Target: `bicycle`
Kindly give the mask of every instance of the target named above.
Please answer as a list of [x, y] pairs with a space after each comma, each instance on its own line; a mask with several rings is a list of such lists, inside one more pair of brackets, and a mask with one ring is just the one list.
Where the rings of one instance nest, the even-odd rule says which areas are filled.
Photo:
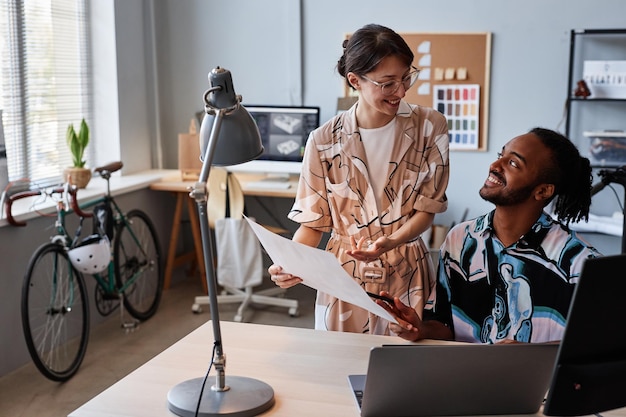
[[[21, 302], [22, 326], [29, 353], [38, 370], [47, 378], [61, 382], [69, 380], [78, 370], [86, 353], [90, 324], [89, 303], [84, 275], [92, 275], [96, 281], [94, 298], [98, 312], [105, 317], [120, 306], [122, 326], [126, 331], [134, 330], [139, 323], [152, 317], [158, 309], [163, 289], [163, 272], [161, 250], [153, 224], [146, 213], [137, 209], [124, 213], [111, 195], [109, 181], [111, 174], [122, 168], [122, 162], [114, 162], [93, 170], [107, 181], [106, 195], [80, 205], [78, 204], [76, 188], [68, 184], [49, 190], [32, 190], [20, 192], [8, 197], [6, 210], [7, 220], [13, 226], [26, 226], [25, 222], [16, 221], [11, 214], [11, 204], [18, 199], [42, 195], [51, 198], [57, 194], [63, 197], [57, 202], [55, 227], [56, 231], [50, 242], [40, 245], [30, 258], [22, 289]], [[79, 223], [72, 238], [66, 228], [66, 215], [72, 212], [79, 216]], [[92, 218], [95, 233], [78, 242], [85, 218]], [[123, 315], [126, 309], [135, 320], [127, 321]], [[93, 213], [83, 211], [93, 207]]]

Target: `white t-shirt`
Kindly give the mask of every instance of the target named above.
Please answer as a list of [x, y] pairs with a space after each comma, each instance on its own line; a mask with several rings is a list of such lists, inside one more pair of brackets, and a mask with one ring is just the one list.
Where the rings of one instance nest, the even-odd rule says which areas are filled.
[[384, 188], [388, 180], [387, 176], [389, 167], [389, 161], [393, 146], [394, 136], [395, 132], [396, 118], [394, 117], [389, 123], [382, 127], [370, 129], [359, 128], [361, 137], [365, 150], [370, 180], [375, 194], [378, 207], [380, 210], [380, 202]]

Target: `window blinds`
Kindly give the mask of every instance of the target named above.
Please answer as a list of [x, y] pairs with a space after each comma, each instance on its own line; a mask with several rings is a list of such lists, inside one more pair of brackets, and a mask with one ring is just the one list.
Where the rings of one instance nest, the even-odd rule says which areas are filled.
[[[62, 181], [62, 170], [71, 165], [71, 156], [65, 141], [65, 135], [68, 125], [72, 122], [77, 129], [83, 117], [90, 123], [92, 104], [91, 60], [87, 0], [0, 0], [0, 56], [2, 60], [0, 68], [0, 107], [2, 113], [9, 177], [10, 181], [25, 178], [41, 186]], [[92, 160], [90, 150], [96, 147], [89, 145], [86, 152], [87, 163]]]

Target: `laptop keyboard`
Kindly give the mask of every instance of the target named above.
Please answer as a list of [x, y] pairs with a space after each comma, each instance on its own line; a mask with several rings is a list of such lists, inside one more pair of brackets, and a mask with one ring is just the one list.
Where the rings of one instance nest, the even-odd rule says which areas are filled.
[[363, 395], [363, 391], [361, 390], [354, 390], [354, 395], [358, 404], [358, 405], [360, 409], [362, 405]]

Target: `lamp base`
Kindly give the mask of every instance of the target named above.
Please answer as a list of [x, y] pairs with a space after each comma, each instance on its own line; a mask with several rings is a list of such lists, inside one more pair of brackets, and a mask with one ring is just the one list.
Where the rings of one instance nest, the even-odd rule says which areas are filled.
[[[203, 417], [222, 416], [242, 417], [255, 416], [271, 408], [274, 404], [274, 391], [268, 384], [251, 378], [232, 376], [225, 376], [225, 384], [230, 388], [225, 391], [214, 391], [208, 381], [205, 386], [197, 416]], [[181, 417], [195, 417], [201, 388], [204, 378], [200, 377], [182, 382], [172, 388], [168, 393], [168, 409]]]

